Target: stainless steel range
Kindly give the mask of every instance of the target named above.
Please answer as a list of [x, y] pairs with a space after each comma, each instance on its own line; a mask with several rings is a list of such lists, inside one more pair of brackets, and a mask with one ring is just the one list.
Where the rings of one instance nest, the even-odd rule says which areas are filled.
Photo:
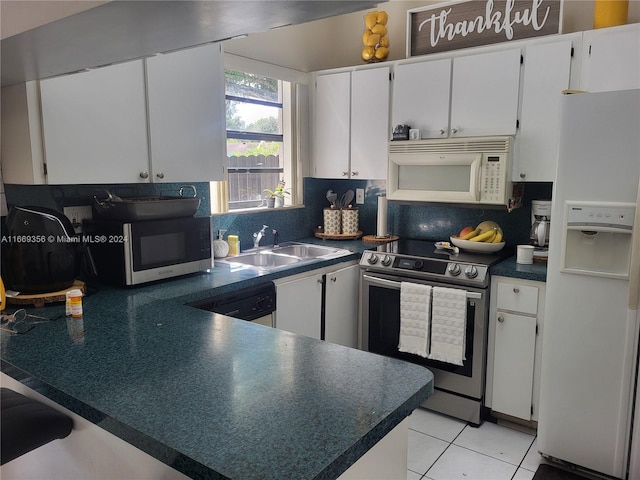
[[[366, 251], [359, 262], [361, 271], [359, 331], [361, 349], [387, 356], [398, 358], [427, 367], [434, 375], [434, 394], [421, 406], [462, 419], [474, 425], [481, 425], [484, 402], [490, 278], [489, 267], [512, 255], [514, 251], [505, 249], [495, 254], [455, 253], [449, 250], [437, 249], [434, 242], [422, 240], [400, 240], [379, 246], [376, 250]], [[399, 351], [401, 286], [404, 281], [435, 287], [439, 286], [464, 290], [467, 299], [464, 344], [464, 360], [461, 366]]]

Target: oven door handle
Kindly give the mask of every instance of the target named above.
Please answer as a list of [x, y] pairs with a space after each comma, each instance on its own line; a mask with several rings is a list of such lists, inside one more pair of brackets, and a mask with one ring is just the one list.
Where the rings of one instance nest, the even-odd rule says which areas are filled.
[[[400, 289], [401, 282], [375, 277], [369, 275], [363, 274], [362, 277], [370, 283], [379, 285], [392, 287], [396, 289]], [[471, 292], [467, 291], [465, 296], [469, 299], [481, 299], [483, 294], [476, 292]]]

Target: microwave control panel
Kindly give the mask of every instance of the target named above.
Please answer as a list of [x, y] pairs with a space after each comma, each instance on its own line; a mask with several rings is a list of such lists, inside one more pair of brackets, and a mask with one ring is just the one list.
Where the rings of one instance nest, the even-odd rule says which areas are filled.
[[481, 163], [480, 186], [480, 200], [486, 202], [491, 202], [500, 203], [504, 202], [505, 196], [504, 186], [507, 173], [506, 159], [506, 155], [502, 154], [484, 154]]

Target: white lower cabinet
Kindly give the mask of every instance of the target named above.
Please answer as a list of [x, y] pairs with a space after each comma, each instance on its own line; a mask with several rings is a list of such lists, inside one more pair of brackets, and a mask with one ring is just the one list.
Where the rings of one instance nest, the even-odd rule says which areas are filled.
[[276, 280], [276, 296], [275, 328], [355, 348], [357, 347], [358, 283], [359, 266], [353, 262], [347, 262]]
[[325, 278], [324, 325], [324, 340], [357, 349], [357, 330], [359, 283], [359, 268], [357, 264], [344, 267], [327, 274]]
[[321, 339], [321, 323], [322, 287], [323, 275], [314, 271], [309, 274], [297, 275], [274, 281], [276, 288], [276, 300], [275, 327], [284, 330], [318, 339]]
[[493, 277], [490, 313], [487, 371], [487, 386], [486, 404], [492, 411], [528, 421], [536, 421], [539, 387], [539, 374], [541, 355], [541, 333], [545, 291], [545, 283], [504, 277]]

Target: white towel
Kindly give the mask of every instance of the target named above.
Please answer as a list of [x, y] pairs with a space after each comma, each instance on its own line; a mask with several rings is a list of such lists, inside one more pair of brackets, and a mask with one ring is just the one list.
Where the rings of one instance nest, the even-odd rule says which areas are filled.
[[429, 357], [427, 358], [457, 365], [463, 365], [465, 346], [466, 318], [466, 307], [467, 303], [465, 290], [440, 287], [433, 287], [433, 294], [431, 328], [431, 345]]
[[431, 292], [432, 287], [427, 285], [423, 285], [407, 282], [401, 282], [400, 309], [400, 335], [398, 349], [402, 352], [414, 354], [427, 358], [428, 354], [427, 350], [429, 341], [429, 327]]

